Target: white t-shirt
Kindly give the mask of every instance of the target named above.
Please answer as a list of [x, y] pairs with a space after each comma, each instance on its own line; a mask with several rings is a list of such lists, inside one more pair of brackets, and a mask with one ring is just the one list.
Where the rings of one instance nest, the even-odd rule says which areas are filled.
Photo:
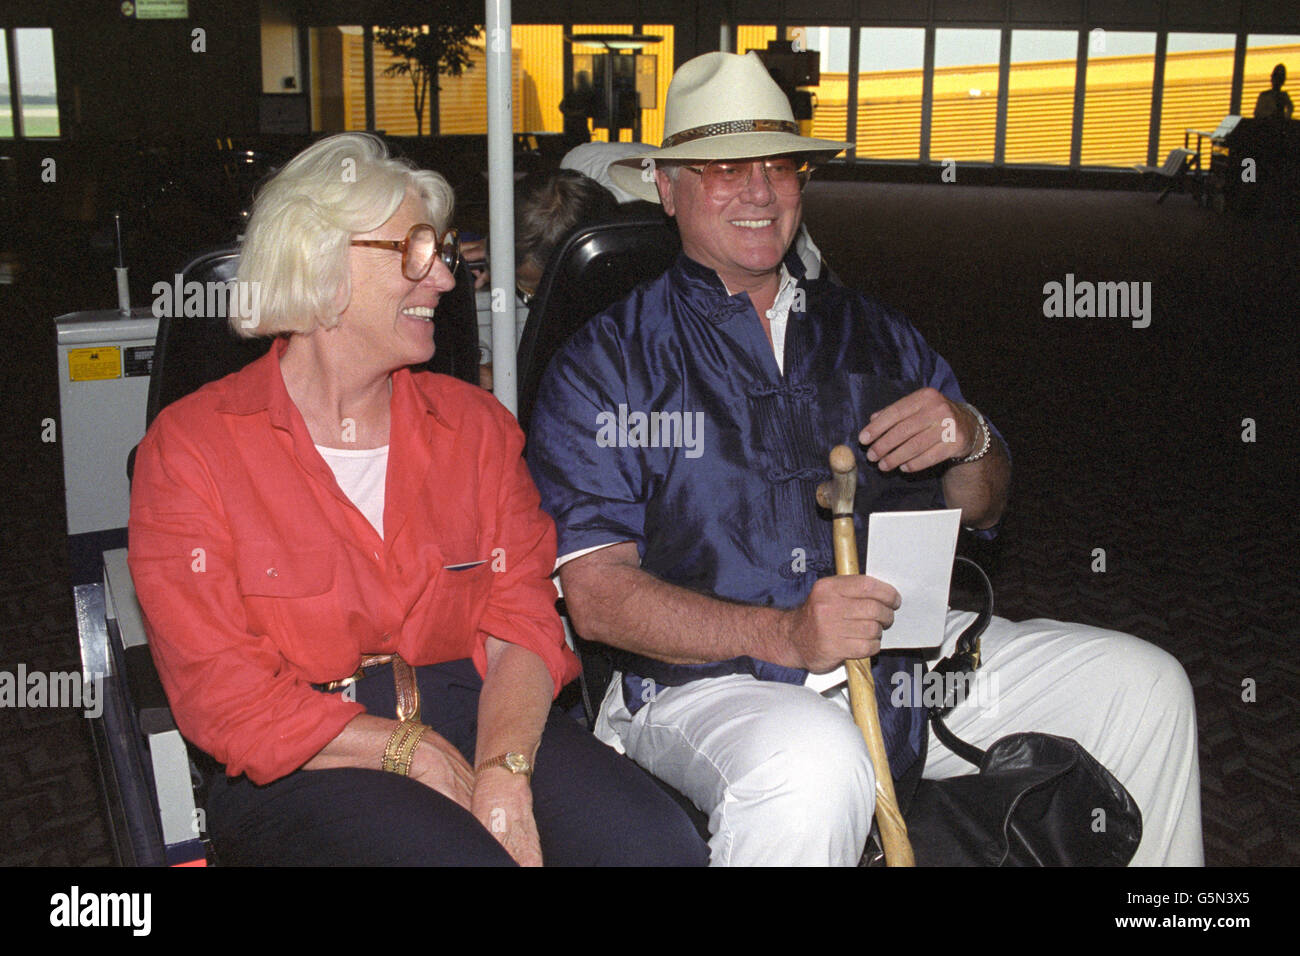
[[389, 449], [388, 445], [373, 449], [337, 449], [316, 445], [317, 449], [334, 474], [341, 489], [372, 525], [382, 539], [386, 476]]

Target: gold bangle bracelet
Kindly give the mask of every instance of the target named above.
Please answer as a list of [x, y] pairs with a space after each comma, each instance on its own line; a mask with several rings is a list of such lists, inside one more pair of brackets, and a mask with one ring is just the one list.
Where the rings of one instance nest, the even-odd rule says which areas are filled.
[[429, 729], [426, 725], [418, 724], [418, 730], [403, 740], [398, 754], [396, 772], [404, 776], [409, 776], [414, 754], [425, 733]]
[[381, 761], [381, 769], [387, 772], [397, 773], [404, 776], [408, 775], [414, 752], [424, 734], [429, 728], [421, 723], [408, 720], [398, 724], [389, 739]]

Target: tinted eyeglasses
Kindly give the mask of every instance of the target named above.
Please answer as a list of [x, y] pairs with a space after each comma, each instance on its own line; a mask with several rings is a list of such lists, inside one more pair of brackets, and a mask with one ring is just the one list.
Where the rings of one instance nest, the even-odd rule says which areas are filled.
[[756, 165], [760, 166], [768, 184], [775, 193], [786, 195], [795, 194], [802, 190], [811, 175], [812, 167], [807, 163], [792, 157], [775, 157], [762, 160], [714, 160], [702, 166], [686, 165], [682, 167], [701, 176], [703, 188], [710, 198], [721, 201], [733, 198], [749, 185]]
[[403, 240], [351, 240], [350, 245], [385, 249], [402, 252], [402, 271], [405, 278], [417, 282], [423, 280], [431, 270], [435, 259], [439, 259], [453, 276], [460, 261], [460, 243], [457, 231], [453, 228], [440, 235], [433, 225], [418, 223], [412, 226]]

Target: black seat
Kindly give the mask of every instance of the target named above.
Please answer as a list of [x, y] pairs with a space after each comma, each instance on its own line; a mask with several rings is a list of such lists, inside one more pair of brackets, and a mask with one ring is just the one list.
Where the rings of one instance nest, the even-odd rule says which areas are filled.
[[[519, 423], [526, 433], [542, 375], [554, 353], [587, 321], [632, 291], [635, 287], [662, 274], [673, 264], [681, 248], [676, 226], [659, 213], [638, 209], [629, 219], [585, 227], [574, 232], [556, 250], [546, 268], [528, 316], [517, 354]], [[596, 711], [612, 677], [613, 666], [601, 643], [589, 642], [573, 631], [574, 645], [583, 665], [579, 684], [589, 729], [594, 727]], [[651, 779], [684, 810], [704, 840], [709, 838], [707, 818], [682, 794], [651, 774]], [[567, 619], [563, 599], [557, 601], [557, 610]]]
[[[151, 424], [161, 409], [208, 383], [240, 369], [263, 354], [269, 347], [271, 339], [241, 339], [231, 332], [224, 317], [220, 315], [185, 317], [164, 315], [159, 321], [148, 393], [146, 425]], [[237, 248], [224, 248], [202, 254], [185, 266], [181, 274], [182, 289], [190, 282], [227, 282], [235, 278], [239, 256]], [[178, 303], [172, 311], [182, 311]]]
[[671, 266], [680, 251], [680, 240], [674, 224], [658, 214], [581, 228], [568, 237], [556, 250], [545, 270], [529, 312], [517, 354], [518, 383], [518, 420], [526, 434], [541, 378], [552, 356], [580, 326], [643, 282], [657, 277]]
[[[198, 388], [238, 370], [265, 353], [270, 347], [271, 337], [243, 339], [230, 330], [226, 317], [218, 312], [195, 317], [160, 317], [149, 386], [146, 423], [150, 425], [161, 409]], [[462, 263], [456, 274], [456, 286], [441, 298], [434, 330], [435, 354], [429, 362], [418, 368], [449, 375], [477, 385], [479, 361], [477, 318], [472, 279]], [[181, 272], [182, 287], [189, 283], [226, 282], [234, 279], [239, 257], [238, 248], [225, 248], [205, 253], [192, 260]]]
[[[637, 203], [626, 219], [579, 228], [557, 247], [546, 267], [527, 318], [517, 353], [518, 383], [518, 421], [526, 435], [543, 373], [556, 351], [590, 319], [646, 281], [656, 278], [671, 266], [680, 251], [680, 240], [674, 223], [646, 203]], [[607, 657], [594, 645], [574, 633], [575, 646], [583, 662], [581, 690], [589, 727], [594, 726], [595, 710], [613, 672]], [[562, 598], [556, 606], [567, 619]]]

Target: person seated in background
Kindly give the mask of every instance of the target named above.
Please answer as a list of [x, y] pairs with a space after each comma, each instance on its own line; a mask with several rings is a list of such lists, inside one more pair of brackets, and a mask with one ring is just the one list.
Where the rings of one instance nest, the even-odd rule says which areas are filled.
[[[516, 322], [523, 322], [550, 257], [569, 235], [581, 228], [618, 218], [618, 204], [611, 193], [591, 178], [575, 171], [562, 169], [548, 174], [532, 174], [517, 182], [515, 201], [515, 279], [517, 298], [522, 307], [516, 309]], [[492, 368], [489, 360], [480, 366], [480, 384], [487, 389], [492, 388]], [[480, 341], [480, 353], [490, 356], [491, 341]], [[486, 272], [482, 284], [488, 282]]]
[[567, 237], [581, 228], [613, 220], [618, 216], [618, 203], [611, 192], [589, 176], [573, 170], [560, 169], [550, 174], [525, 177], [517, 186], [515, 243], [516, 261], [516, 288], [523, 303], [528, 306], [535, 295], [545, 268], [554, 252]]
[[1293, 104], [1290, 97], [1282, 88], [1286, 80], [1287, 72], [1284, 64], [1280, 63], [1273, 68], [1270, 88], [1261, 92], [1257, 99], [1254, 111], [1254, 118], [1275, 118], [1289, 121], [1293, 115]]
[[620, 205], [644, 200], [643, 198], [623, 188], [609, 174], [609, 166], [616, 161], [637, 157], [654, 149], [650, 144], [635, 142], [612, 142], [595, 141], [582, 144], [569, 150], [561, 160], [560, 168], [579, 172], [594, 180], [611, 192]]
[[162, 410], [139, 447], [132, 490], [129, 561], [158, 671], [182, 734], [225, 767], [206, 794], [207, 825], [220, 860], [238, 864], [693, 864], [705, 861], [705, 847], [681, 810], [647, 777], [552, 707], [553, 697], [579, 671], [554, 607], [555, 532], [520, 456], [524, 438], [511, 415], [488, 393], [449, 377], [409, 369], [430, 359], [439, 299], [453, 287], [460, 246], [450, 223], [453, 195], [444, 177], [389, 157], [382, 140], [349, 132], [314, 143], [284, 167], [257, 197], [242, 250], [237, 280], [256, 290], [254, 312], [230, 319], [237, 334], [277, 337], [266, 356]]

